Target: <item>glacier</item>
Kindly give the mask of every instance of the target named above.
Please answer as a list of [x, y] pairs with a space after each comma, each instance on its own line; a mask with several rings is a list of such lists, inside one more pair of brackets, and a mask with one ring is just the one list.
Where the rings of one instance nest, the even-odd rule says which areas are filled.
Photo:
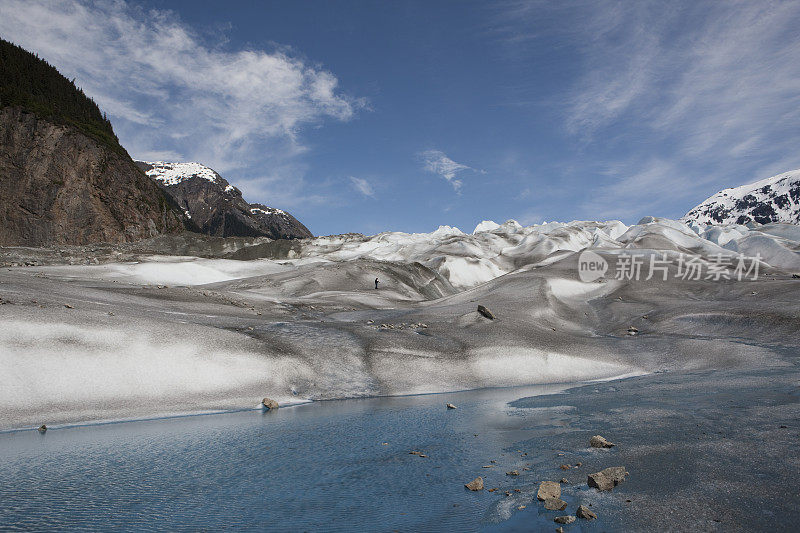
[[[746, 364], [781, 365], [778, 350], [798, 347], [799, 281], [791, 277], [800, 270], [800, 227], [788, 224], [709, 225], [648, 216], [630, 227], [619, 221], [578, 221], [524, 226], [512, 220], [501, 224], [485, 220], [470, 234], [446, 225], [430, 233], [386, 232], [371, 236], [352, 234], [303, 239], [286, 248], [246, 261], [229, 258], [142, 254], [133, 261], [105, 261], [97, 265], [56, 265], [4, 268], [0, 273], [0, 310], [0, 404], [0, 428], [34, 426], [46, 418], [51, 424], [252, 407], [264, 395], [285, 403], [322, 399], [443, 392], [476, 388], [607, 379], [619, 376]], [[680, 256], [691, 255], [706, 266], [727, 258], [730, 270], [739, 254], [758, 259], [759, 279], [683, 280], [678, 275]], [[640, 257], [645, 264], [654, 255], [667, 262], [668, 279], [617, 279], [614, 267], [625, 257]], [[590, 284], [578, 280], [579, 255], [589, 249], [612, 265], [605, 277]], [[488, 306], [498, 318], [490, 322], [475, 312], [478, 304]]]

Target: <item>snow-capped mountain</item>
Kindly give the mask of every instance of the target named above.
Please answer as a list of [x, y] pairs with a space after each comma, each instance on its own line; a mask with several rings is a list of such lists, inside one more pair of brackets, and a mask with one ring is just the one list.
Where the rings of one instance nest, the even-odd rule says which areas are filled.
[[701, 225], [722, 224], [746, 224], [752, 222], [763, 224], [778, 222], [800, 224], [800, 170], [794, 170], [753, 183], [734, 188], [725, 189], [710, 197], [687, 213], [682, 219], [687, 222], [694, 221]]
[[265, 236], [275, 239], [307, 238], [313, 236], [308, 229], [287, 212], [259, 204], [250, 204], [243, 199], [241, 191], [229, 183], [211, 168], [196, 162], [177, 163], [136, 161], [136, 164], [168, 194], [173, 198], [197, 226], [202, 233], [219, 237], [242, 236]]

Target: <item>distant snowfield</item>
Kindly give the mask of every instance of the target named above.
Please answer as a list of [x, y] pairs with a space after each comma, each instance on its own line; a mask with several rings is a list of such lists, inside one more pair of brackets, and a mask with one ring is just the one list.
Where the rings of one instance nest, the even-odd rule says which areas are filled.
[[[698, 256], [705, 264], [742, 254], [760, 257], [762, 273], [800, 272], [800, 227], [786, 224], [707, 226], [649, 217], [630, 227], [618, 221], [553, 223], [525, 227], [513, 221], [500, 224], [484, 220], [471, 235], [446, 225], [431, 233], [328, 236], [300, 241], [300, 251], [290, 259], [241, 261], [153, 255], [135, 263], [34, 268], [4, 270], [3, 298], [20, 304], [0, 306], [0, 409], [6, 414], [0, 428], [40, 421], [138, 417], [153, 413], [252, 407], [257, 399], [267, 395], [283, 403], [314, 399], [439, 392], [485, 387], [584, 381], [634, 375], [676, 365], [692, 368], [743, 361], [770, 361], [769, 349], [729, 342], [726, 336], [761, 338], [768, 332], [770, 343], [796, 335], [794, 285], [728, 285], [722, 293], [713, 282], [667, 282], [662, 287], [614, 279], [613, 266], [602, 283], [583, 283], [576, 273], [578, 253], [590, 249], [609, 262], [636, 255], [646, 264], [652, 256], [676, 263], [680, 255]], [[680, 334], [680, 341], [625, 336], [629, 324], [644, 330], [660, 327], [658, 335]], [[490, 322], [475, 313], [477, 303], [487, 304], [499, 318]], [[707, 304], [715, 298], [725, 298], [709, 315]]]
[[54, 275], [79, 279], [89, 279], [108, 280], [139, 284], [195, 286], [281, 272], [291, 269], [292, 265], [284, 265], [268, 260], [242, 261], [174, 256], [153, 256], [141, 262], [131, 263], [112, 263], [100, 265], [74, 266], [58, 266], [44, 267], [43, 270]]
[[527, 266], [545, 265], [562, 253], [593, 249], [614, 253], [623, 252], [649, 254], [654, 249], [698, 255], [707, 258], [721, 255], [730, 259], [742, 254], [752, 257], [759, 256], [765, 265], [784, 270], [800, 269], [800, 226], [790, 224], [705, 226], [666, 219], [647, 217], [638, 224], [629, 227], [618, 221], [603, 222], [577, 221], [566, 223], [550, 223], [525, 227], [512, 220], [501, 225], [490, 221], [481, 222], [472, 234], [465, 234], [457, 228], [443, 226], [431, 233], [410, 234], [399, 232], [387, 232], [367, 237], [351, 235], [321, 237], [304, 241], [299, 259], [242, 261], [188, 257], [154, 256], [141, 263], [46, 267], [47, 271], [69, 277], [116, 280], [134, 283], [193, 286], [290, 271], [294, 267], [316, 261], [341, 262], [362, 259], [423, 264], [442, 275], [457, 289], [467, 289]]

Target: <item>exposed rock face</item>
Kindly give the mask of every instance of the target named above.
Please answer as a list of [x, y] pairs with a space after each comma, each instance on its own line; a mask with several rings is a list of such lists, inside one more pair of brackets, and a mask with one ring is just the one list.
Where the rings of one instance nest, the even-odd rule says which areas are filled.
[[619, 466], [617, 467], [610, 467], [596, 473], [590, 474], [587, 481], [588, 485], [602, 491], [611, 490], [616, 486], [625, 480], [625, 478], [628, 474], [624, 466]]
[[17, 107], [5, 107], [0, 110], [0, 245], [44, 246], [58, 244], [116, 243], [133, 241], [184, 230], [183, 217], [156, 186], [135, 166], [131, 159], [85, 135], [72, 126], [53, 124]]
[[312, 237], [311, 232], [291, 215], [284, 211], [256, 203], [250, 204], [243, 199], [241, 192], [210, 168], [198, 163], [137, 162], [135, 163], [162, 188], [184, 211], [204, 234], [222, 237], [242, 236], [247, 237], [265, 236], [274, 239], [291, 239]]
[[800, 170], [795, 170], [750, 184], [724, 190], [710, 197], [687, 213], [681, 220], [694, 221], [700, 224], [746, 224], [752, 222], [763, 224], [778, 222], [800, 224]]

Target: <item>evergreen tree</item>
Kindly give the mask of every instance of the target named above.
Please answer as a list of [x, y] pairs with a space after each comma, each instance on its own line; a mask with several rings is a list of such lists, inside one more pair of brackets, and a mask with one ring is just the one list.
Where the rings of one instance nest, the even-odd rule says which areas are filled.
[[21, 108], [51, 122], [73, 126], [85, 134], [121, 153], [127, 154], [119, 143], [106, 114], [100, 111], [96, 103], [71, 81], [59, 73], [57, 69], [35, 55], [14, 44], [0, 38], [0, 108], [11, 106]]

